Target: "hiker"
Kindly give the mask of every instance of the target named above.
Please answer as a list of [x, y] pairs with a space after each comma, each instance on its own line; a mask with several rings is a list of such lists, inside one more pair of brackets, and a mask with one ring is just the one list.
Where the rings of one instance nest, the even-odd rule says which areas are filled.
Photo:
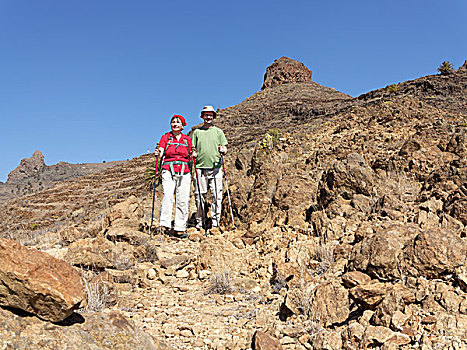
[[[162, 136], [155, 153], [163, 159], [161, 176], [162, 180], [163, 196], [161, 206], [159, 225], [161, 230], [171, 235], [183, 238], [187, 236], [185, 232], [188, 216], [191, 180], [191, 174], [189, 164], [189, 158], [193, 151], [192, 140], [186, 135], [182, 133], [183, 127], [187, 125], [183, 116], [179, 115], [174, 115], [171, 119], [171, 131]], [[176, 200], [175, 218], [173, 231], [171, 227], [174, 191]]]
[[226, 154], [227, 150], [227, 141], [223, 132], [221, 129], [213, 125], [217, 113], [212, 106], [206, 106], [202, 109], [200, 117], [204, 120], [204, 124], [200, 127], [194, 130], [192, 137], [195, 150], [192, 157], [196, 157], [196, 169], [199, 182], [199, 189], [196, 181], [194, 181], [195, 191], [195, 199], [197, 207], [196, 220], [196, 226], [198, 229], [204, 226], [203, 220], [204, 212], [204, 203], [206, 203], [206, 196], [208, 188], [210, 189], [212, 201], [211, 206], [211, 213], [212, 227], [218, 227], [221, 216], [222, 196], [222, 175], [220, 154]]

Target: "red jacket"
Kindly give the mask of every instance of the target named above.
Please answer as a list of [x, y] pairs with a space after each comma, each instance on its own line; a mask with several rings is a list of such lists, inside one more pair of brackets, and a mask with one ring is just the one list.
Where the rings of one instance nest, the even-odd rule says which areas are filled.
[[162, 136], [159, 145], [160, 148], [164, 148], [164, 162], [162, 168], [170, 171], [172, 166], [174, 171], [178, 173], [182, 170], [184, 164], [185, 164], [184, 173], [190, 172], [189, 165], [188, 167], [189, 156], [192, 150], [192, 142], [191, 138], [184, 134], [181, 134], [180, 140], [178, 140], [173, 136], [172, 132], [168, 132]]

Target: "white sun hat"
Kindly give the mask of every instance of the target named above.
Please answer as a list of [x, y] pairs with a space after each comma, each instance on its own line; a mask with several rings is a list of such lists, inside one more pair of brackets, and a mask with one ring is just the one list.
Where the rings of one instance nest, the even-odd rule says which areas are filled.
[[209, 106], [204, 106], [201, 112], [201, 116], [204, 112], [212, 112], [214, 113], [214, 117], [216, 117], [217, 113], [215, 109], [211, 106], [207, 105]]

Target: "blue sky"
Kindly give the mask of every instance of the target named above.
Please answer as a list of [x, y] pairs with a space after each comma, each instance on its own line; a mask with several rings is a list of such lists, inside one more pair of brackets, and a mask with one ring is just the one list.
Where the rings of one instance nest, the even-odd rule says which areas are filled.
[[47, 165], [63, 161], [78, 163], [130, 159], [153, 149], [156, 142], [169, 127], [170, 116], [181, 113], [188, 121], [188, 128], [199, 123], [199, 112], [206, 103], [222, 108], [237, 104], [260, 89], [266, 67], [279, 57], [286, 56], [300, 61], [313, 71], [313, 80], [353, 96], [394, 83], [437, 73], [436, 69], [442, 61], [449, 60], [457, 69], [467, 58], [467, 2], [463, 0], [438, 2], [430, 0], [356, 1], [276, 1], [272, 0], [196, 1], [45, 0], [0, 0], [0, 181], [6, 181], [8, 172], [17, 166], [22, 158], [30, 157], [35, 150], [43, 151]]

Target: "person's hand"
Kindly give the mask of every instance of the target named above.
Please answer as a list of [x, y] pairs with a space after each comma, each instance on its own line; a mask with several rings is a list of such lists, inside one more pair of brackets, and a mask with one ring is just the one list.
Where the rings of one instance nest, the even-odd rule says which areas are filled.
[[191, 153], [191, 157], [194, 158], [198, 157], [197, 156], [197, 153], [195, 149], [193, 148]]
[[221, 144], [218, 148], [220, 153], [222, 154], [226, 154], [227, 152], [227, 147], [225, 146], [221, 146]]
[[156, 157], [160, 156], [158, 157], [162, 157], [164, 152], [164, 150], [160, 148], [156, 148], [155, 152], [154, 150], [154, 154]]

